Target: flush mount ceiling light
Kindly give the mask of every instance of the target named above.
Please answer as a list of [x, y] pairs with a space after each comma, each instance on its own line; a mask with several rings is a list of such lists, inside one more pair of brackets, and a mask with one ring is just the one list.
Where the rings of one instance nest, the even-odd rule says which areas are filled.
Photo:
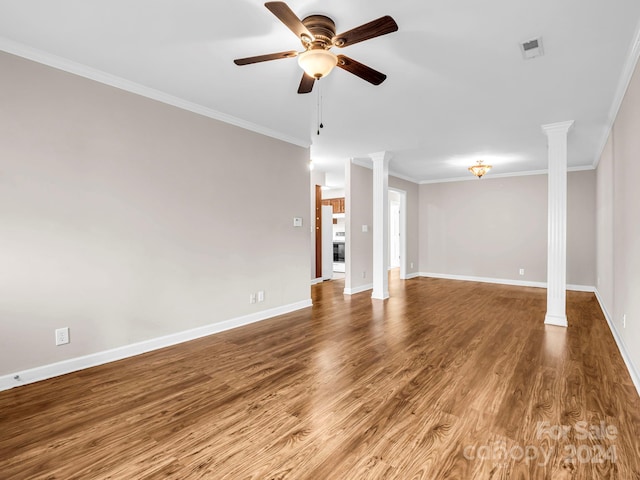
[[298, 55], [298, 62], [300, 67], [304, 70], [306, 74], [313, 78], [318, 79], [327, 76], [338, 63], [338, 57], [330, 51], [322, 49], [310, 49]]
[[476, 165], [469, 167], [468, 170], [473, 174], [479, 178], [481, 178], [493, 167], [490, 165], [486, 165], [482, 163], [482, 160], [478, 160]]

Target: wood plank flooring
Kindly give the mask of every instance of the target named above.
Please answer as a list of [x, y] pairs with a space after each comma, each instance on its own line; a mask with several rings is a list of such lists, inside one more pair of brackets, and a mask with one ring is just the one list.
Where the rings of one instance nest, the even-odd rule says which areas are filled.
[[0, 393], [0, 478], [5, 479], [387, 479], [418, 480], [461, 479], [640, 480], [640, 401], [593, 294], [568, 292], [569, 329], [543, 326], [546, 290], [423, 278], [403, 282], [393, 275], [390, 284], [392, 298], [383, 302], [370, 299], [370, 292], [343, 297], [343, 280], [313, 286], [313, 308], [140, 356]]

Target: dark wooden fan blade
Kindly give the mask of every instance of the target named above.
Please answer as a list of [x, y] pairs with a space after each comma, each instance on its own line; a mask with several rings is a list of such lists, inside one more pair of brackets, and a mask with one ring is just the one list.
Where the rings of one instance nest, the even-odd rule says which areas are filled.
[[265, 7], [269, 10], [297, 36], [300, 38], [306, 37], [310, 41], [314, 41], [314, 36], [307, 28], [298, 17], [288, 6], [285, 2], [265, 2]]
[[297, 93], [300, 94], [310, 93], [312, 90], [315, 82], [315, 78], [310, 76], [305, 73], [304, 72]]
[[244, 58], [239, 59], [235, 59], [234, 62], [237, 65], [245, 65], [267, 61], [288, 58], [296, 57], [298, 54], [298, 52], [294, 50], [292, 51], [282, 52], [263, 55]]
[[337, 66], [375, 85], [380, 85], [387, 77], [386, 75], [350, 58], [343, 55], [338, 55], [338, 61]]
[[332, 41], [335, 46], [342, 48], [366, 40], [390, 33], [394, 32], [398, 30], [398, 26], [392, 17], [388, 16], [384, 16], [375, 20], [338, 35], [336, 35]]

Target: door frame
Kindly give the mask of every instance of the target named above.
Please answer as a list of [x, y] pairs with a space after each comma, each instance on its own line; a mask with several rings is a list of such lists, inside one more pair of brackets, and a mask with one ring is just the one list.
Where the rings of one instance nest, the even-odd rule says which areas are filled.
[[322, 280], [322, 191], [321, 186], [316, 184], [315, 187], [315, 220], [314, 224], [315, 228], [315, 278]]

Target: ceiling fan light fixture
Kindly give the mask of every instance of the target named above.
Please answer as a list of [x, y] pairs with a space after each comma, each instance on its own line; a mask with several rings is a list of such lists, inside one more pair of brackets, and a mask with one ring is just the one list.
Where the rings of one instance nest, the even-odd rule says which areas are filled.
[[311, 77], [317, 79], [327, 76], [337, 64], [338, 60], [337, 56], [328, 50], [322, 49], [310, 49], [298, 55], [298, 63], [305, 73]]
[[478, 160], [476, 165], [469, 167], [468, 170], [473, 174], [479, 178], [481, 178], [493, 167], [490, 165], [483, 164], [482, 160]]

